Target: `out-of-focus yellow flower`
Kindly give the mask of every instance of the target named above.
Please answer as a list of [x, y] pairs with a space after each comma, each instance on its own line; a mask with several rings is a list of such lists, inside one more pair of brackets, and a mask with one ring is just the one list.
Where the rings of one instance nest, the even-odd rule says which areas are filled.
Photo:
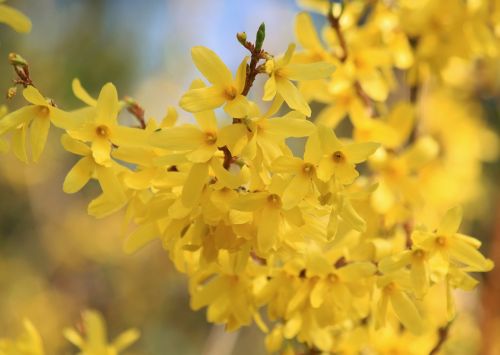
[[64, 336], [73, 344], [80, 349], [80, 355], [116, 355], [120, 353], [138, 340], [140, 333], [137, 329], [133, 328], [122, 333], [110, 343], [108, 343], [106, 327], [104, 320], [98, 312], [91, 310], [87, 310], [82, 313], [82, 326], [83, 334], [81, 334], [74, 329], [68, 328], [64, 330]]
[[5, 0], [0, 0], [0, 23], [4, 23], [13, 28], [16, 32], [26, 33], [31, 32], [32, 24], [29, 18], [19, 11], [9, 6], [1, 4]]
[[436, 232], [432, 233], [422, 232], [415, 232], [412, 237], [416, 245], [431, 253], [442, 261], [446, 270], [451, 262], [460, 265], [464, 265], [469, 271], [484, 272], [493, 269], [493, 262], [485, 257], [477, 250], [480, 246], [480, 242], [477, 239], [458, 233], [458, 229], [462, 219], [462, 210], [459, 206], [449, 210], [444, 216]]
[[77, 123], [73, 117], [49, 103], [47, 99], [33, 86], [28, 86], [23, 92], [24, 98], [32, 104], [21, 108], [8, 114], [0, 120], [0, 136], [4, 134], [8, 131], [14, 130], [12, 141], [13, 149], [19, 159], [26, 162], [28, 161], [26, 146], [28, 126], [30, 130], [30, 139], [33, 161], [38, 161], [44, 149], [49, 131], [51, 121], [57, 128], [70, 129], [75, 127]]
[[23, 322], [24, 331], [16, 340], [6, 339], [0, 339], [0, 355], [43, 355], [45, 354], [42, 340], [38, 332], [34, 326], [29, 320], [25, 319]]

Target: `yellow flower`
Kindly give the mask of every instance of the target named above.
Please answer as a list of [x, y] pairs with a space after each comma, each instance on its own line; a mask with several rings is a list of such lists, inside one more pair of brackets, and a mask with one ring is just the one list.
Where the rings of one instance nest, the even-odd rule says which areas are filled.
[[312, 80], [326, 78], [333, 73], [334, 67], [330, 63], [324, 62], [309, 63], [305, 64], [299, 63], [291, 63], [292, 58], [295, 48], [295, 44], [290, 44], [285, 54], [281, 58], [268, 60], [265, 65], [266, 71], [269, 75], [269, 79], [265, 82], [263, 100], [269, 101], [273, 99], [276, 95], [280, 95], [285, 101], [289, 107], [302, 113], [307, 116], [311, 116], [311, 109], [297, 88], [291, 81]]
[[[16, 32], [27, 33], [31, 31], [32, 24], [29, 18], [17, 10], [9, 6], [0, 4], [0, 23], [4, 23], [13, 28]], [[1, 0], [0, 3], [4, 1]]]
[[480, 243], [477, 239], [458, 233], [458, 229], [462, 219], [462, 209], [458, 206], [447, 211], [442, 220], [436, 232], [432, 233], [424, 232], [417, 232], [412, 235], [413, 242], [418, 246], [440, 258], [445, 262], [445, 269], [452, 262], [458, 265], [465, 265], [468, 271], [483, 272], [490, 271], [493, 267], [493, 262], [482, 255], [478, 250]]
[[86, 185], [91, 178], [95, 177], [98, 181], [103, 192], [99, 197], [91, 201], [88, 208], [89, 214], [98, 217], [103, 217], [123, 207], [127, 200], [121, 181], [117, 178], [117, 172], [127, 170], [113, 161], [111, 167], [106, 167], [99, 164], [95, 161], [90, 147], [79, 141], [71, 138], [69, 135], [65, 134], [61, 138], [61, 143], [66, 150], [77, 155], [83, 156], [72, 168], [68, 173], [63, 184], [63, 191], [67, 193], [76, 193]]
[[324, 155], [319, 163], [317, 172], [320, 179], [327, 182], [332, 176], [343, 185], [352, 183], [359, 174], [355, 168], [355, 164], [358, 164], [366, 160], [370, 155], [374, 153], [380, 144], [371, 142], [359, 143], [353, 143], [343, 144], [336, 136], [332, 130], [321, 125], [318, 130], [322, 148]]
[[182, 108], [190, 112], [199, 112], [214, 109], [223, 105], [226, 112], [232, 117], [245, 117], [249, 107], [247, 99], [242, 93], [245, 87], [246, 75], [246, 59], [242, 61], [234, 78], [229, 69], [217, 55], [211, 50], [205, 47], [199, 46], [191, 48], [192, 58], [197, 68], [212, 85], [211, 87], [193, 88], [183, 95], [179, 103]]
[[0, 339], [0, 355], [44, 355], [43, 343], [41, 338], [38, 332], [34, 326], [29, 320], [25, 319], [23, 322], [24, 331], [16, 340], [6, 339]]
[[72, 328], [68, 328], [64, 330], [64, 334], [65, 338], [81, 350], [81, 355], [116, 355], [120, 353], [131, 345], [136, 342], [140, 335], [140, 332], [134, 328], [121, 333], [113, 342], [108, 343], [106, 327], [105, 323], [102, 317], [98, 312], [91, 310], [87, 310], [82, 313], [83, 328], [85, 336], [85, 338]]
[[257, 224], [257, 249], [260, 255], [265, 255], [271, 250], [276, 248], [282, 237], [287, 223], [290, 225], [299, 225], [301, 222], [300, 209], [284, 210], [282, 204], [282, 195], [286, 185], [284, 180], [275, 175], [272, 180], [268, 190], [264, 192], [255, 192], [240, 196], [234, 203], [232, 207], [238, 210], [245, 211], [252, 211], [256, 215], [255, 219]]
[[92, 115], [79, 127], [68, 131], [71, 137], [86, 142], [91, 142], [92, 155], [97, 163], [104, 166], [111, 166], [111, 157], [110, 155], [113, 145], [120, 146], [128, 146], [141, 145], [145, 144], [147, 136], [143, 130], [119, 125], [117, 121], [119, 106], [117, 91], [113, 84], [109, 83], [102, 88], [98, 98], [95, 111], [91, 111]]
[[[180, 162], [187, 161], [193, 163], [186, 179], [181, 198], [184, 207], [193, 207], [199, 199], [204, 186], [208, 181], [210, 167], [222, 185], [235, 189], [243, 183], [241, 174], [235, 175], [223, 167], [223, 156], [220, 150], [227, 142], [221, 142], [221, 135], [233, 139], [238, 137], [233, 129], [245, 130], [245, 128], [231, 125], [218, 129], [216, 117], [214, 111], [204, 111], [195, 114], [199, 127], [189, 124], [163, 129], [153, 134], [151, 141], [154, 146], [177, 152], [157, 159], [156, 163], [170, 165], [173, 158]], [[228, 130], [233, 134], [224, 134]]]
[[309, 195], [315, 192], [314, 186], [317, 182], [317, 165], [321, 157], [321, 152], [318, 140], [312, 135], [307, 142], [304, 154], [304, 159], [292, 156], [285, 155], [280, 157], [273, 161], [271, 168], [271, 172], [291, 175], [291, 178], [283, 192], [282, 201], [284, 209], [290, 209], [294, 207]]
[[400, 270], [379, 277], [377, 281], [377, 285], [381, 290], [381, 297], [377, 304], [376, 317], [376, 327], [384, 326], [386, 321], [388, 305], [390, 301], [393, 310], [401, 323], [414, 334], [422, 334], [425, 328], [422, 318], [414, 302], [407, 293], [409, 286], [408, 273]]
[[11, 130], [15, 130], [13, 140], [13, 149], [18, 152], [17, 156], [22, 160], [26, 162], [28, 160], [26, 152], [26, 135], [30, 127], [30, 139], [33, 161], [38, 161], [44, 149], [49, 131], [51, 121], [57, 128], [70, 129], [74, 128], [77, 124], [74, 118], [69, 114], [57, 108], [48, 102], [40, 93], [37, 89], [32, 86], [28, 86], [23, 92], [24, 98], [32, 104], [21, 108], [8, 114], [0, 120], [0, 136]]

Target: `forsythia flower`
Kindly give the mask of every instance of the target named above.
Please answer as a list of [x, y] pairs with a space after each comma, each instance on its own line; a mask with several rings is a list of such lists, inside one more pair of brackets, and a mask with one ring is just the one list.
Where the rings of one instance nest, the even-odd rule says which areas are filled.
[[24, 161], [28, 161], [26, 150], [26, 137], [29, 126], [30, 130], [30, 138], [33, 161], [38, 161], [45, 146], [51, 123], [59, 128], [70, 129], [76, 126], [76, 122], [70, 115], [50, 104], [40, 93], [37, 89], [32, 86], [28, 86], [23, 92], [24, 98], [33, 105], [24, 107], [7, 115], [0, 120], [0, 136], [4, 134], [8, 131], [14, 130], [13, 141], [13, 148], [19, 158]]
[[29, 18], [22, 13], [15, 9], [9, 6], [1, 4], [5, 0], [0, 0], [0, 19], [0, 23], [4, 23], [11, 27], [18, 32], [26, 33], [31, 31], [32, 24]]
[[23, 322], [24, 332], [16, 340], [6, 339], [0, 339], [0, 355], [43, 355], [45, 354], [42, 340], [37, 330], [29, 320], [25, 319]]
[[213, 109], [224, 105], [224, 109], [231, 117], [245, 117], [248, 109], [248, 102], [246, 98], [242, 93], [245, 85], [246, 71], [246, 58], [239, 66], [235, 78], [229, 69], [215, 53], [208, 48], [199, 46], [192, 49], [192, 57], [195, 64], [198, 69], [213, 86], [206, 88], [193, 88], [183, 95], [180, 101], [180, 106], [187, 111], [192, 112], [198, 112]]
[[270, 77], [266, 82], [264, 88], [264, 100], [269, 101], [273, 99], [276, 95], [280, 95], [285, 101], [289, 107], [302, 113], [307, 116], [311, 116], [311, 109], [298, 90], [291, 81], [295, 81], [310, 80], [326, 78], [334, 72], [334, 66], [326, 62], [321, 62], [305, 64], [291, 62], [295, 49], [295, 44], [290, 44], [285, 54], [281, 58], [268, 60], [265, 65], [266, 71]]
[[64, 336], [73, 344], [80, 349], [79, 355], [117, 355], [132, 344], [137, 341], [140, 335], [139, 331], [136, 329], [130, 329], [122, 333], [112, 342], [108, 344], [106, 328], [103, 318], [97, 311], [87, 310], [82, 313], [83, 326], [85, 337], [79, 334], [76, 330], [70, 328], [64, 329]]
[[[193, 47], [192, 60], [210, 85], [195, 79], [180, 101], [180, 107], [193, 114], [195, 123], [178, 118], [172, 107], [162, 121], [146, 120], [141, 105], [128, 97], [121, 103], [112, 83], [103, 86], [97, 101], [85, 91], [78, 80], [73, 80], [73, 92], [86, 106], [67, 113], [57, 108], [30, 85], [23, 92], [30, 104], [11, 113], [0, 112], [0, 138], [11, 131], [13, 153], [26, 161], [26, 137], [29, 129], [34, 161], [40, 158], [51, 122], [65, 132], [60, 139], [64, 148], [79, 157], [64, 179], [63, 191], [74, 194], [95, 178], [103, 192], [87, 206], [90, 215], [101, 217], [125, 208], [125, 225], [135, 226], [125, 239], [124, 250], [129, 254], [158, 239], [177, 269], [188, 275], [192, 309], [207, 308], [207, 321], [224, 325], [229, 331], [255, 323], [266, 335], [268, 352], [301, 353], [388, 353], [396, 351], [422, 355], [443, 344], [442, 335], [454, 314], [453, 289], [471, 290], [479, 283], [468, 273], [490, 271], [494, 263], [479, 252], [480, 241], [457, 232], [463, 216], [460, 207], [449, 210], [439, 224], [437, 220], [446, 208], [468, 202], [484, 193], [480, 179], [481, 161], [496, 159], [497, 137], [481, 123], [474, 85], [465, 85], [478, 63], [499, 58], [498, 24], [487, 15], [489, 1], [420, 2], [401, 0], [396, 2], [303, 0], [304, 4], [327, 16], [325, 28], [318, 32], [309, 14], [300, 13], [294, 30], [303, 50], [297, 53], [292, 43], [282, 57], [275, 57], [263, 49], [265, 26], [261, 25], [254, 45], [243, 32], [236, 37], [251, 56], [243, 59], [235, 76], [216, 54], [206, 47]], [[86, 338], [71, 329], [64, 334], [87, 355], [114, 355], [138, 338], [138, 332], [130, 331], [108, 345], [102, 318], [92, 310], [83, 314]], [[247, 95], [257, 75], [266, 75], [263, 101], [272, 101], [266, 111]], [[125, 107], [140, 122], [140, 128], [125, 127], [118, 122], [119, 111]], [[323, 104], [321, 113], [312, 119], [311, 100]], [[418, 345], [407, 349], [401, 347], [404, 340]], [[232, 118], [218, 117], [220, 106]], [[406, 90], [390, 92], [408, 83]], [[426, 228], [432, 225], [440, 225], [434, 232]]]
[[118, 125], [117, 120], [119, 105], [118, 98], [116, 89], [112, 83], [107, 83], [102, 89], [97, 100], [95, 111], [86, 120], [80, 127], [67, 131], [71, 136], [76, 139], [91, 143], [92, 154], [96, 162], [101, 165], [106, 166], [111, 165], [111, 159], [110, 155], [113, 143], [118, 146], [125, 145], [140, 145], [145, 143], [146, 135], [140, 130]]

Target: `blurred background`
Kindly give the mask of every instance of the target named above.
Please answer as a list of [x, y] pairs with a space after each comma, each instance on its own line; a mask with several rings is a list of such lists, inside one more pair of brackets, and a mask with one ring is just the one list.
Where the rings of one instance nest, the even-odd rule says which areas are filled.
[[[97, 189], [88, 188], [74, 196], [62, 193], [62, 181], [74, 160], [62, 151], [56, 139], [49, 139], [49, 144], [38, 165], [27, 166], [8, 155], [0, 157], [0, 336], [16, 335], [24, 316], [31, 319], [43, 337], [49, 354], [64, 354], [72, 352], [72, 347], [62, 338], [61, 329], [76, 324], [81, 310], [91, 307], [102, 312], [108, 323], [111, 337], [132, 326], [142, 330], [141, 340], [130, 349], [131, 354], [174, 354], [231, 354], [257, 354], [264, 353], [263, 338], [258, 330], [250, 328], [229, 335], [206, 323], [204, 311], [190, 311], [186, 278], [175, 272], [158, 242], [130, 257], [122, 252], [121, 214], [99, 221], [85, 215], [86, 203], [97, 194]], [[200, 45], [211, 47], [234, 70], [246, 53], [234, 37], [237, 32], [246, 31], [251, 38], [262, 21], [267, 26], [266, 49], [273, 53], [282, 53], [293, 39], [293, 21], [298, 8], [294, 0], [255, 0], [242, 2], [231, 0], [146, 0], [10, 0], [9, 4], [21, 10], [32, 19], [33, 29], [30, 35], [21, 35], [0, 26], [0, 91], [8, 88], [14, 75], [7, 63], [8, 52], [19, 52], [29, 61], [33, 77], [42, 93], [52, 96], [59, 106], [72, 110], [80, 105], [71, 93], [71, 80], [77, 76], [94, 97], [104, 83], [111, 81], [117, 86], [120, 96], [131, 95], [146, 108], [146, 117], [162, 118], [168, 105], [175, 105], [193, 78], [199, 76], [191, 60], [190, 47]], [[500, 251], [489, 250], [493, 236], [500, 240], [499, 184], [500, 168], [498, 162], [484, 165], [489, 185], [481, 215], [472, 222], [470, 233], [484, 240], [487, 254], [500, 256]], [[481, 98], [490, 126], [496, 131], [500, 131], [498, 85]], [[499, 287], [491, 283], [481, 302], [494, 306], [493, 313], [498, 312]], [[479, 338], [479, 329], [472, 327], [464, 331], [475, 339]], [[9, 103], [11, 110], [21, 104], [19, 96]]]

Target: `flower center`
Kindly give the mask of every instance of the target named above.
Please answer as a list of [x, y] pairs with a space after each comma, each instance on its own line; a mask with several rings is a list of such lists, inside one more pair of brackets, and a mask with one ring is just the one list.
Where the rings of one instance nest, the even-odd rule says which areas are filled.
[[396, 288], [396, 284], [393, 282], [391, 282], [384, 287], [384, 291], [387, 293], [392, 293]]
[[315, 170], [315, 166], [309, 163], [304, 163], [302, 167], [302, 172], [308, 177], [310, 177], [314, 174]]
[[328, 277], [329, 281], [333, 283], [335, 283], [339, 281], [339, 279], [338, 275], [334, 274], [330, 274]]
[[267, 198], [267, 200], [268, 202], [271, 207], [279, 209], [282, 206], [281, 199], [277, 194], [270, 194]]
[[47, 117], [49, 115], [50, 111], [48, 107], [44, 106], [39, 106], [39, 115], [43, 117]]
[[422, 260], [424, 258], [425, 254], [423, 250], [419, 249], [415, 250], [412, 254], [414, 258], [418, 260]]
[[214, 145], [216, 143], [217, 139], [217, 135], [215, 133], [211, 132], [206, 132], [205, 135], [205, 140], [206, 144], [210, 145]]
[[108, 138], [110, 133], [110, 132], [109, 128], [105, 125], [99, 125], [96, 129], [96, 133], [99, 137], [104, 138]]
[[332, 158], [335, 163], [341, 163], [345, 161], [345, 156], [341, 151], [337, 151], [332, 154]]
[[237, 91], [237, 89], [233, 86], [229, 86], [231, 87], [227, 87], [224, 92], [224, 95], [227, 100], [234, 100], [238, 94]]
[[442, 236], [440, 236], [436, 238], [435, 242], [439, 247], [443, 247], [446, 246], [447, 242], [446, 237]]

